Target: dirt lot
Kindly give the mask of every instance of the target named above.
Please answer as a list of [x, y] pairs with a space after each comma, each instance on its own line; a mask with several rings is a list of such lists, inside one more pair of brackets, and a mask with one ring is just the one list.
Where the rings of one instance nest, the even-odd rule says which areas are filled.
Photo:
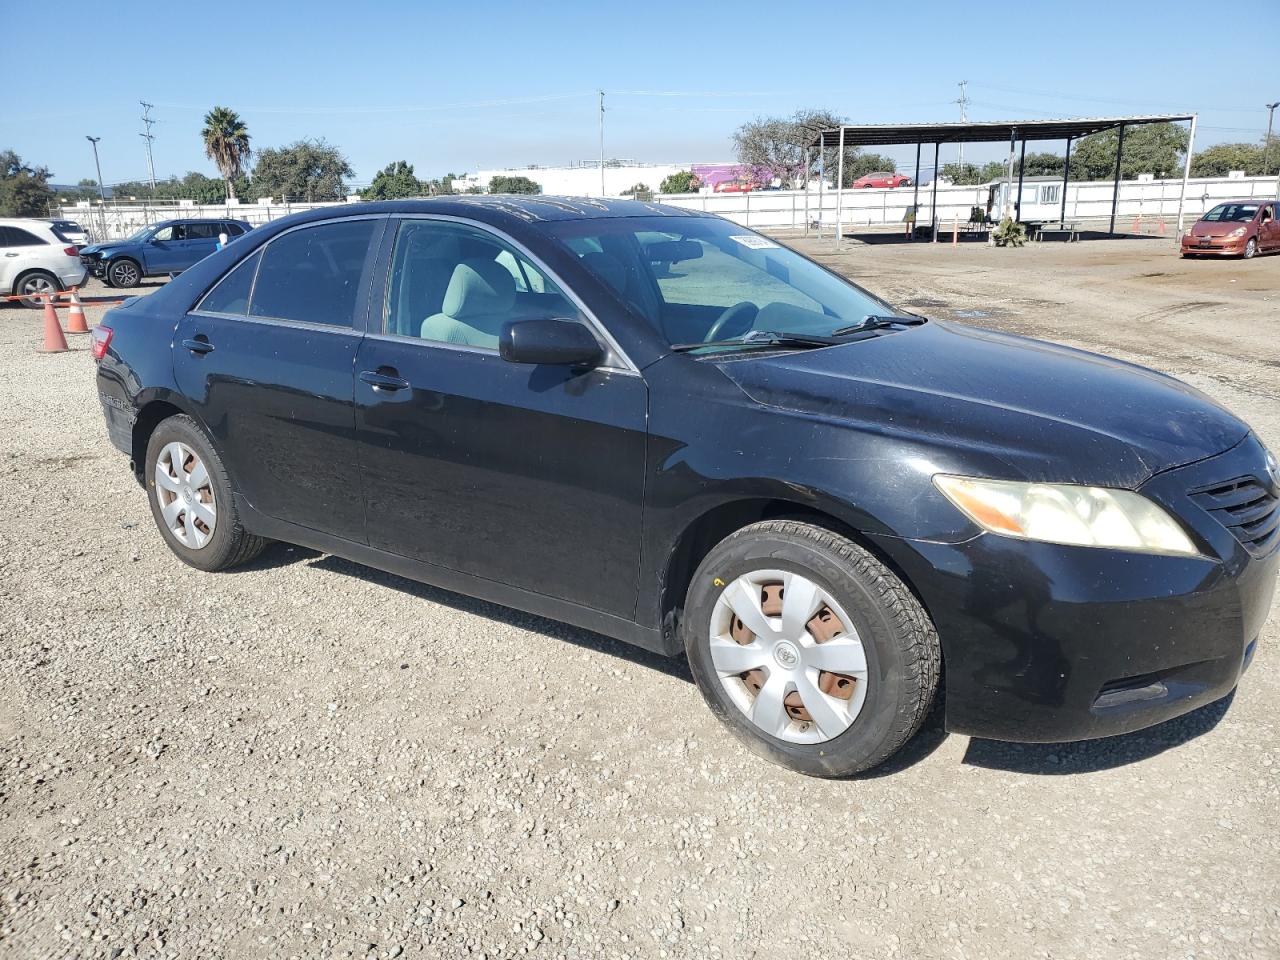
[[[0, 940], [5, 957], [534, 957], [1211, 958], [1280, 956], [1280, 626], [1274, 609], [1254, 665], [1234, 699], [1138, 735], [1080, 745], [1014, 746], [925, 731], [894, 766], [857, 782], [808, 781], [754, 759], [711, 719], [684, 670], [594, 635], [282, 545], [242, 572], [209, 576], [180, 565], [161, 544], [141, 493], [103, 431], [85, 337], [67, 355], [37, 355], [40, 314], [0, 307]], [[1169, 242], [1131, 240], [1009, 250], [852, 243], [837, 257], [827, 243], [798, 245], [911, 309], [1109, 352], [1181, 376], [1244, 415], [1273, 447], [1280, 447], [1280, 256], [1246, 262], [1179, 262]]]

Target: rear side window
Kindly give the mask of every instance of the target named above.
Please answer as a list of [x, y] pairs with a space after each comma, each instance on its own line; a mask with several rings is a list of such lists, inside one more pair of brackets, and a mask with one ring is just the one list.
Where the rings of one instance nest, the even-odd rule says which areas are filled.
[[201, 222], [199, 223], [191, 223], [186, 225], [186, 239], [216, 239], [220, 231], [220, 225], [216, 222]]
[[378, 221], [368, 219], [333, 222], [294, 230], [271, 241], [263, 252], [249, 312], [251, 316], [348, 327], [352, 325], [360, 281]]
[[9, 226], [0, 226], [0, 247], [17, 247], [47, 245], [48, 241], [21, 228]]
[[257, 267], [262, 255], [260, 250], [238, 265], [220, 281], [202, 300], [197, 309], [206, 312], [229, 314], [240, 316], [246, 315]]

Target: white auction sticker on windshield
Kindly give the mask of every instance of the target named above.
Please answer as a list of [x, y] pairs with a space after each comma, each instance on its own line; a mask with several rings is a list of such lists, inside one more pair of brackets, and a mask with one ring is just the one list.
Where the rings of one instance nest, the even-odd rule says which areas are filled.
[[779, 244], [760, 236], [752, 235], [733, 235], [729, 238], [751, 249], [763, 249], [778, 248]]

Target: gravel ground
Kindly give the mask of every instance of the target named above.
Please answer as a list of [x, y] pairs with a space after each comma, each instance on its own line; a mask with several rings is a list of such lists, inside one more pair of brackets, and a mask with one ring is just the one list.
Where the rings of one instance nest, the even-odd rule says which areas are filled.
[[[891, 766], [854, 782], [820, 782], [789, 774], [749, 755], [707, 713], [682, 664], [662, 661], [595, 635], [280, 544], [238, 572], [209, 576], [183, 566], [163, 547], [140, 490], [104, 434], [84, 336], [65, 355], [38, 355], [39, 313], [0, 307], [0, 872], [0, 955], [8, 957], [533, 957], [1210, 958], [1280, 956], [1280, 757], [1275, 710], [1280, 681], [1275, 608], [1253, 667], [1234, 698], [1143, 733], [1088, 744], [1017, 746], [945, 735], [932, 723]], [[1274, 447], [1280, 445], [1280, 257], [1244, 263], [1179, 263], [1165, 244], [1136, 240], [1019, 250], [854, 244], [836, 258], [827, 245], [797, 244], [897, 300], [921, 310], [1115, 353], [1182, 376], [1243, 414]]]

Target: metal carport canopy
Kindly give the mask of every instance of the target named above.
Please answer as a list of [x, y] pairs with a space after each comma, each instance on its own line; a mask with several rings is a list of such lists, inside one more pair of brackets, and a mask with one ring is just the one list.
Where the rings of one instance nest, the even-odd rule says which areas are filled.
[[1000, 142], [1012, 140], [1040, 141], [1073, 139], [1117, 127], [1153, 123], [1191, 121], [1192, 114], [1180, 115], [1146, 115], [1092, 118], [903, 124], [850, 124], [821, 131], [809, 145], [839, 148], [842, 134], [845, 147], [879, 146], [899, 144]]

